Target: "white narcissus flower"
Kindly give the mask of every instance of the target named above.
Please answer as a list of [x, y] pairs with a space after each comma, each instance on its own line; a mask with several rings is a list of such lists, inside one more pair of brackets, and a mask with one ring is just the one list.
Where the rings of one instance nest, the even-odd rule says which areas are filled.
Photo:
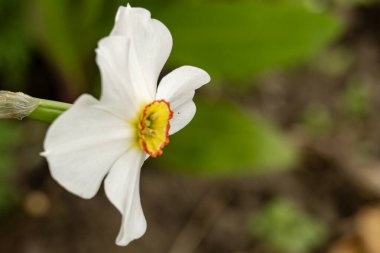
[[97, 192], [104, 178], [104, 186], [106, 195], [110, 201], [122, 214], [121, 228], [116, 240], [117, 245], [126, 245], [131, 241], [142, 236], [146, 230], [146, 222], [140, 202], [139, 185], [140, 169], [145, 159], [149, 156], [155, 157], [162, 154], [162, 150], [169, 141], [168, 136], [178, 131], [188, 124], [195, 114], [196, 108], [192, 100], [196, 89], [209, 82], [210, 78], [206, 72], [196, 67], [184, 66], [173, 71], [163, 78], [157, 87], [159, 74], [170, 53], [172, 46], [172, 37], [167, 28], [159, 21], [151, 18], [148, 10], [128, 7], [120, 7], [116, 16], [115, 25], [110, 35], [100, 41], [97, 50], [97, 63], [101, 71], [102, 93], [99, 101], [86, 93], [79, 97], [72, 107], [55, 120], [48, 130], [44, 144], [45, 151], [41, 154], [46, 157], [53, 177], [56, 181], [69, 191], [83, 198], [92, 198]]

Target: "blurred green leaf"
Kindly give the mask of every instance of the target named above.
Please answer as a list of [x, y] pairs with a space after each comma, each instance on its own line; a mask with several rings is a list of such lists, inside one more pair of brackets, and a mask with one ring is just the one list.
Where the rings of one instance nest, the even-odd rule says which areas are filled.
[[82, 13], [83, 17], [82, 18], [85, 25], [89, 26], [95, 23], [97, 21], [96, 20], [100, 19], [101, 11], [104, 6], [105, 2], [104, 0], [85, 0], [81, 2], [83, 2]]
[[198, 66], [208, 70], [213, 77], [238, 81], [245, 80], [272, 69], [277, 68], [291, 66], [310, 57], [336, 37], [340, 31], [340, 24], [336, 17], [327, 13], [317, 13], [309, 11], [303, 4], [284, 3], [283, 1], [233, 1], [235, 2], [209, 3], [181, 3], [163, 4], [155, 8], [153, 16], [159, 19], [168, 26], [174, 36], [174, 50], [169, 62], [173, 66], [188, 64]]
[[296, 149], [271, 125], [258, 117], [251, 116], [239, 108], [227, 103], [205, 101], [201, 102], [197, 102], [197, 113], [189, 126], [172, 136], [170, 140], [172, 142], [165, 149], [165, 155], [158, 159], [165, 166], [175, 170], [189, 173], [213, 176], [232, 176], [250, 172], [255, 173], [261, 172], [271, 169], [285, 169], [294, 164], [297, 160]]
[[95, 70], [94, 53], [98, 40], [108, 34], [114, 22], [114, 16], [119, 5], [124, 3], [114, 0], [107, 1], [101, 0], [71, 1], [61, 0], [33, 0], [30, 9], [29, 27], [37, 48], [53, 65], [58, 71], [69, 93], [74, 97], [80, 93], [88, 89], [89, 83], [92, 83], [93, 77], [88, 78], [85, 73], [85, 64], [91, 58], [91, 69]]
[[315, 219], [304, 214], [291, 202], [284, 199], [276, 199], [267, 204], [261, 211], [253, 216], [249, 222], [249, 228], [251, 233], [257, 238], [262, 240], [266, 244], [277, 251], [287, 253], [301, 253], [310, 252], [320, 245], [326, 240], [327, 236], [325, 227]]
[[10, 88], [21, 87], [23, 84], [27, 65], [29, 61], [29, 42], [26, 38], [25, 33], [25, 28], [23, 27], [24, 9], [20, 0], [9, 1], [7, 0], [0, 0], [0, 15], [1, 19], [0, 28], [0, 73], [4, 79], [5, 83], [5, 87]]
[[84, 90], [84, 86], [85, 80], [82, 68], [83, 60], [83, 55], [80, 49], [80, 40], [86, 40], [86, 36], [81, 37], [79, 33], [75, 33], [78, 26], [78, 16], [76, 16], [75, 8], [69, 5], [69, 1], [63, 0], [57, 0], [53, 1], [49, 0], [35, 0], [34, 5], [32, 10], [34, 15], [33, 19], [35, 24], [33, 32], [36, 44], [44, 55], [60, 70], [63, 78], [65, 78], [66, 83], [74, 93], [78, 93]]

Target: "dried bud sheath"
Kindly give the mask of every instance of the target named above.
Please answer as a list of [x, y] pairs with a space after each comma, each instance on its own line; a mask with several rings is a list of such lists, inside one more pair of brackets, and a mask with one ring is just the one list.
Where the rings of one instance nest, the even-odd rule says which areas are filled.
[[39, 103], [39, 99], [37, 99], [20, 92], [0, 91], [0, 118], [15, 118], [20, 120], [27, 116], [31, 113], [38, 107]]

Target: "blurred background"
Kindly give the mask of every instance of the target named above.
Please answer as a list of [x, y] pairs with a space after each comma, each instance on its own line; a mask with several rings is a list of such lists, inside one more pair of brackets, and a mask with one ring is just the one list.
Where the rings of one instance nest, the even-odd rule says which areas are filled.
[[[52, 180], [45, 160], [39, 156], [48, 124], [33, 121], [1, 120], [0, 126], [0, 252], [51, 253], [82, 252], [185, 253], [380, 253], [380, 84], [380, 2], [364, 0], [137, 0], [129, 3], [147, 8], [170, 29], [174, 39], [174, 48], [162, 75], [184, 64], [197, 66], [209, 71], [213, 82], [197, 92], [197, 115], [188, 127], [173, 136], [162, 157], [150, 160], [144, 165], [141, 180], [141, 192], [143, 207], [148, 223], [148, 230], [144, 237], [123, 248], [117, 247], [114, 243], [120, 224], [120, 215], [105, 197], [103, 190], [92, 200], [83, 200], [67, 192]], [[98, 40], [108, 34], [112, 28], [117, 7], [128, 2], [117, 0], [0, 0], [0, 89], [23, 92], [41, 98], [72, 102], [83, 92], [99, 96], [99, 74], [95, 61], [95, 50]]]

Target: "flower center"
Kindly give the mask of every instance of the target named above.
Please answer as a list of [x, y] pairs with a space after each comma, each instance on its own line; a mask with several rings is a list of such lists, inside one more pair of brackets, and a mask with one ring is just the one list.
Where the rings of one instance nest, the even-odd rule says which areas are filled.
[[173, 116], [173, 112], [171, 111], [169, 103], [164, 100], [157, 100], [144, 106], [141, 111], [138, 118], [137, 134], [138, 142], [139, 146], [147, 153], [151, 156], [155, 158], [163, 153], [162, 149], [169, 143], [169, 133], [170, 125], [169, 121]]

